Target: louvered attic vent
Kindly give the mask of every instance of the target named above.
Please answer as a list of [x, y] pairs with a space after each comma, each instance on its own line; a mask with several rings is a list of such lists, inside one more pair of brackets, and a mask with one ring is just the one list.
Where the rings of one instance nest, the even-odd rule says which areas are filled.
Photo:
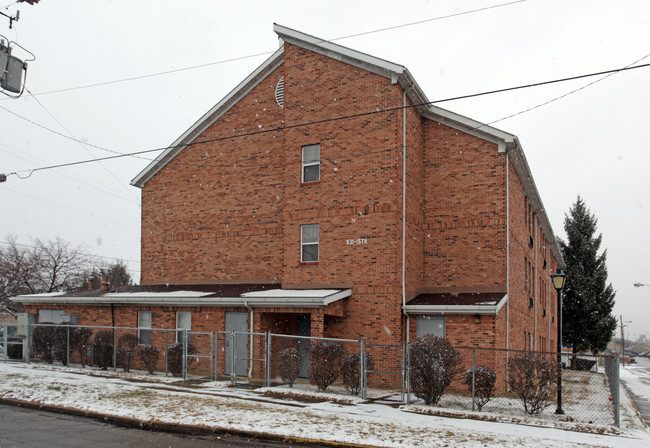
[[276, 86], [275, 91], [275, 95], [276, 101], [281, 108], [285, 107], [284, 106], [284, 77], [285, 76], [281, 77]]

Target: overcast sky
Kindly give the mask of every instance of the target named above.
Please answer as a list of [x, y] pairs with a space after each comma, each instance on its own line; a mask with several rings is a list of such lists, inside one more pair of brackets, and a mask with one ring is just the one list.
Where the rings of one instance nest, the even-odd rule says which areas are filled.
[[[237, 1], [194, 0], [186, 3], [161, 0], [44, 0], [33, 6], [0, 0], [0, 11], [11, 15], [20, 9], [20, 20], [9, 30], [9, 21], [0, 16], [0, 34], [32, 52], [37, 59], [29, 64], [26, 93], [17, 101], [0, 95], [0, 173], [18, 172], [24, 178], [35, 168], [167, 146], [250, 73], [279, 46], [273, 26], [274, 22], [327, 40], [365, 33], [334, 42], [408, 67], [431, 101], [445, 98], [650, 63], [650, 2], [643, 0], [542, 0], [372, 1]], [[587, 87], [602, 76], [439, 104], [446, 108], [519, 136], [555, 233], [564, 239], [563, 218], [579, 194], [596, 217], [608, 256], [609, 278], [617, 292], [615, 314], [629, 322], [630, 335], [650, 334], [650, 287], [633, 288], [635, 282], [650, 284], [650, 144], [646, 135], [650, 113], [650, 67], [618, 73]], [[141, 156], [33, 172], [26, 180], [12, 174], [0, 187], [0, 240], [12, 233], [25, 245], [33, 238], [52, 239], [59, 236], [100, 256], [126, 259], [133, 276], [139, 280], [140, 223], [140, 190], [128, 184], [158, 152]], [[86, 144], [62, 137], [68, 135]]]

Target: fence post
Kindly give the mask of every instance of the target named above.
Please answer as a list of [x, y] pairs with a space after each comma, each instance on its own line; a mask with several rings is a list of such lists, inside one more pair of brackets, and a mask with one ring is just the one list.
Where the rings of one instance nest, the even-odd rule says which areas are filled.
[[117, 327], [113, 327], [114, 339], [113, 361], [113, 365], [115, 373], [117, 370]]
[[168, 376], [168, 346], [169, 348], [168, 340], [169, 330], [165, 330], [165, 376]]
[[615, 379], [614, 384], [615, 382], [614, 394], [613, 398], [615, 410], [615, 425], [620, 428], [620, 361], [618, 353], [616, 356], [614, 372]]
[[406, 351], [406, 405], [411, 403], [410, 395], [410, 391], [411, 361], [411, 355], [410, 344], [406, 343], [405, 345]]
[[66, 366], [70, 368], [70, 326], [66, 326], [67, 332], [67, 336], [66, 334], [67, 339], [66, 344]]
[[31, 363], [30, 362], [31, 344], [31, 324], [27, 323], [26, 334], [26, 348], [24, 348], [25, 358], [27, 364]]
[[271, 356], [271, 334], [267, 331], [265, 339], [266, 340], [265, 355], [265, 387], [270, 387], [270, 380], [271, 372], [270, 374]]
[[8, 324], [6, 323], [4, 324], [3, 341], [4, 352], [3, 355], [3, 359], [6, 363], [7, 359], [8, 353]]
[[365, 354], [364, 345], [364, 341], [362, 337], [360, 340], [360, 394], [362, 399], [367, 399], [367, 391], [366, 387], [367, 373], [367, 368]]
[[[215, 345], [214, 333], [210, 331], [210, 356], [213, 357], [215, 353], [214, 349]], [[215, 381], [216, 380], [215, 376], [214, 363], [214, 358], [211, 358], [210, 366], [211, 372], [211, 376], [210, 374], [211, 381]]]
[[183, 380], [187, 380], [187, 375], [188, 365], [187, 360], [188, 352], [187, 347], [188, 349], [188, 339], [187, 328], [183, 328], [182, 332], [183, 336], [182, 347], [182, 362]]
[[232, 386], [236, 386], [237, 382], [236, 365], [236, 341], [235, 332], [231, 330], [230, 334], [231, 342], [230, 346], [231, 366], [230, 372], [231, 382]]
[[476, 401], [475, 388], [476, 364], [475, 361], [476, 349], [474, 346], [472, 353], [472, 411], [475, 411], [475, 403]]

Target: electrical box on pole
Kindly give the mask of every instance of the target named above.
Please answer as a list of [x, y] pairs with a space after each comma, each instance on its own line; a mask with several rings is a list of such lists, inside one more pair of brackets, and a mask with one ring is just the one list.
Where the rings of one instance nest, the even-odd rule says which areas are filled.
[[[33, 54], [16, 43], [9, 41], [0, 35], [0, 91], [6, 95], [16, 99], [21, 96], [24, 90], [27, 71], [27, 62], [36, 60]], [[28, 56], [22, 59], [12, 54], [13, 50], [18, 48]]]

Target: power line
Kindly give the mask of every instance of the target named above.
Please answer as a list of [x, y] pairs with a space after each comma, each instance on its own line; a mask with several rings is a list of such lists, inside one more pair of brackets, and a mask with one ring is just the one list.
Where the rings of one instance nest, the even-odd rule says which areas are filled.
[[58, 207], [97, 219], [101, 221], [118, 225], [134, 231], [140, 231], [140, 229], [132, 227], [128, 225], [102, 217], [96, 216], [92, 214], [84, 212], [80, 210], [51, 201], [19, 191], [17, 191], [7, 187], [3, 187], [3, 191], [9, 191], [14, 193], [20, 195], [33, 199], [44, 202], [50, 205], [54, 205]]
[[[52, 114], [39, 99], [35, 97], [29, 89], [25, 88], [31, 97], [53, 118], [66, 132], [70, 137], [75, 138], [80, 146], [92, 157], [94, 156], [85, 144], [78, 141], [66, 126]], [[100, 166], [122, 187], [134, 198], [139, 205], [141, 205], [138, 197], [136, 197], [132, 190], [127, 187], [119, 180], [115, 174], [111, 171], [101, 162], [99, 162]]]
[[327, 41], [323, 40], [323, 42], [330, 42], [366, 35], [407, 27], [426, 23], [470, 14], [512, 5], [529, 1], [527, 0], [517, 0], [511, 2], [500, 4], [490, 6], [461, 12], [424, 20], [398, 25], [383, 28], [370, 31], [353, 34], [331, 39]]
[[[79, 252], [82, 255], [93, 257], [118, 261], [130, 262], [131, 263], [139, 264], [142, 262], [135, 260], [128, 259], [117, 257], [111, 257], [98, 255], [89, 253]], [[33, 249], [37, 249], [36, 246], [20, 243], [14, 242], [0, 241], [0, 245], [1, 244], [8, 246], [12, 246], [12, 245], [29, 248]]]
[[[79, 86], [36, 93], [39, 96], [72, 91], [139, 80], [143, 79], [186, 71], [248, 59], [269, 55], [274, 53], [274, 51], [268, 51], [259, 53], [196, 65], [182, 68], [163, 71], [145, 75], [135, 76], [109, 81], [101, 82]], [[475, 13], [507, 6], [528, 1], [529, 0], [517, 0], [509, 2], [476, 9], [461, 12], [433, 18], [368, 31], [334, 38], [328, 40], [324, 39], [320, 42], [331, 42], [338, 41], [360, 36], [423, 24], [429, 22], [442, 20]]]
[[[21, 171], [30, 173], [25, 177], [21, 177], [16, 171], [5, 175], [15, 175], [22, 179], [30, 177], [34, 172], [102, 161], [126, 157], [132, 157], [144, 154], [171, 149], [221, 141], [281, 131], [307, 126], [331, 122], [396, 111], [404, 109], [432, 105], [452, 101], [529, 88], [582, 79], [595, 76], [608, 75], [630, 70], [650, 67], [650, 64], [642, 64], [586, 74], [518, 86], [454, 97], [415, 104], [407, 106], [400, 106], [355, 114], [330, 118], [263, 130], [259, 130], [227, 136], [191, 142], [186, 144], [145, 150], [128, 153], [121, 153], [88, 143], [89, 146], [115, 153], [117, 155], [79, 161], [58, 164]], [[553, 100], [496, 121], [501, 121], [536, 108], [583, 89], [595, 83], [593, 82]], [[72, 138], [39, 124], [38, 126], [70, 140], [77, 141], [77, 139]], [[1, 106], [0, 107], [18, 117], [33, 123], [32, 121]], [[639, 60], [646, 59], [648, 55]]]

